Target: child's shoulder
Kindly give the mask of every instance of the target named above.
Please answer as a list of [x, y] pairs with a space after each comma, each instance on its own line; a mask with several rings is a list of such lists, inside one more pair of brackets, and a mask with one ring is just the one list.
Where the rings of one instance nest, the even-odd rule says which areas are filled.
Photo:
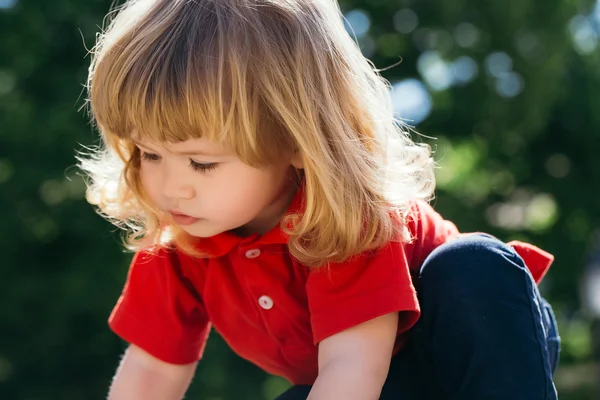
[[409, 203], [405, 216], [406, 223], [409, 225], [419, 225], [423, 228], [430, 227], [437, 227], [452, 228], [456, 231], [456, 227], [453, 222], [444, 218], [428, 201], [422, 200], [414, 200]]
[[417, 245], [422, 244], [429, 246], [441, 244], [452, 238], [457, 237], [460, 233], [455, 224], [451, 221], [446, 219], [436, 211], [432, 205], [426, 201], [422, 200], [415, 200], [410, 203], [404, 219], [405, 227], [412, 243]]

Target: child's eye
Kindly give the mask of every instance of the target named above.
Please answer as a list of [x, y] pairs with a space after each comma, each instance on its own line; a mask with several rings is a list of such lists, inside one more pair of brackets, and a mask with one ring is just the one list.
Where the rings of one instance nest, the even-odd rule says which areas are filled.
[[190, 166], [194, 171], [201, 172], [207, 172], [215, 169], [218, 165], [218, 163], [200, 163], [190, 159]]
[[160, 160], [160, 156], [156, 154], [146, 152], [142, 152], [142, 158], [146, 161], [152, 162], [156, 162]]

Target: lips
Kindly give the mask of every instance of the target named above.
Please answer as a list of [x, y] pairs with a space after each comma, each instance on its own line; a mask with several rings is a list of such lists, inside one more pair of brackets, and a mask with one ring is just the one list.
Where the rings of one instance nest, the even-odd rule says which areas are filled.
[[193, 217], [188, 215], [175, 212], [169, 212], [173, 220], [173, 221], [179, 225], [190, 225], [198, 221], [199, 219], [200, 218]]

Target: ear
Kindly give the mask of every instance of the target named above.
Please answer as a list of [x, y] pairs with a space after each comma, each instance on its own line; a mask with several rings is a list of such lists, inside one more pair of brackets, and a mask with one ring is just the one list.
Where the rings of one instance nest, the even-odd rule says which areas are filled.
[[296, 150], [293, 154], [290, 161], [292, 166], [297, 169], [303, 169], [304, 167], [304, 162], [302, 154], [299, 150]]

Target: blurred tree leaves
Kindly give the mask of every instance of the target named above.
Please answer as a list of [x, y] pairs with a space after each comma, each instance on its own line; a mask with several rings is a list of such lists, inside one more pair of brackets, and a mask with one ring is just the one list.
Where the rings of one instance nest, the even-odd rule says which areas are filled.
[[[600, 151], [600, 55], [596, 50], [600, 25], [599, 8], [592, 0], [458, 0], [447, 2], [424, 0], [348, 0], [341, 3], [348, 20], [367, 25], [351, 25], [364, 52], [381, 69], [403, 61], [383, 74], [393, 83], [410, 79], [425, 86], [433, 108], [416, 130], [437, 140], [421, 138], [433, 146], [440, 165], [436, 208], [465, 231], [484, 230], [506, 239], [526, 239], [556, 254], [557, 260], [542, 288], [558, 310], [565, 337], [564, 365], [591, 360], [589, 326], [580, 310], [578, 287], [589, 247], [600, 222], [600, 203], [595, 193], [600, 177], [596, 159]], [[79, 108], [85, 97], [83, 89], [89, 62], [88, 51], [111, 2], [106, 0], [6, 1], [0, 1], [0, 244], [2, 253], [0, 288], [4, 302], [0, 312], [0, 399], [103, 399], [124, 345], [108, 331], [105, 321], [121, 289], [130, 256], [121, 250], [118, 234], [83, 201], [84, 185], [75, 168], [74, 151], [97, 142], [96, 135]], [[265, 374], [232, 354], [215, 333], [189, 395], [205, 399], [270, 399], [288, 384]], [[399, 96], [416, 96], [409, 91]]]

